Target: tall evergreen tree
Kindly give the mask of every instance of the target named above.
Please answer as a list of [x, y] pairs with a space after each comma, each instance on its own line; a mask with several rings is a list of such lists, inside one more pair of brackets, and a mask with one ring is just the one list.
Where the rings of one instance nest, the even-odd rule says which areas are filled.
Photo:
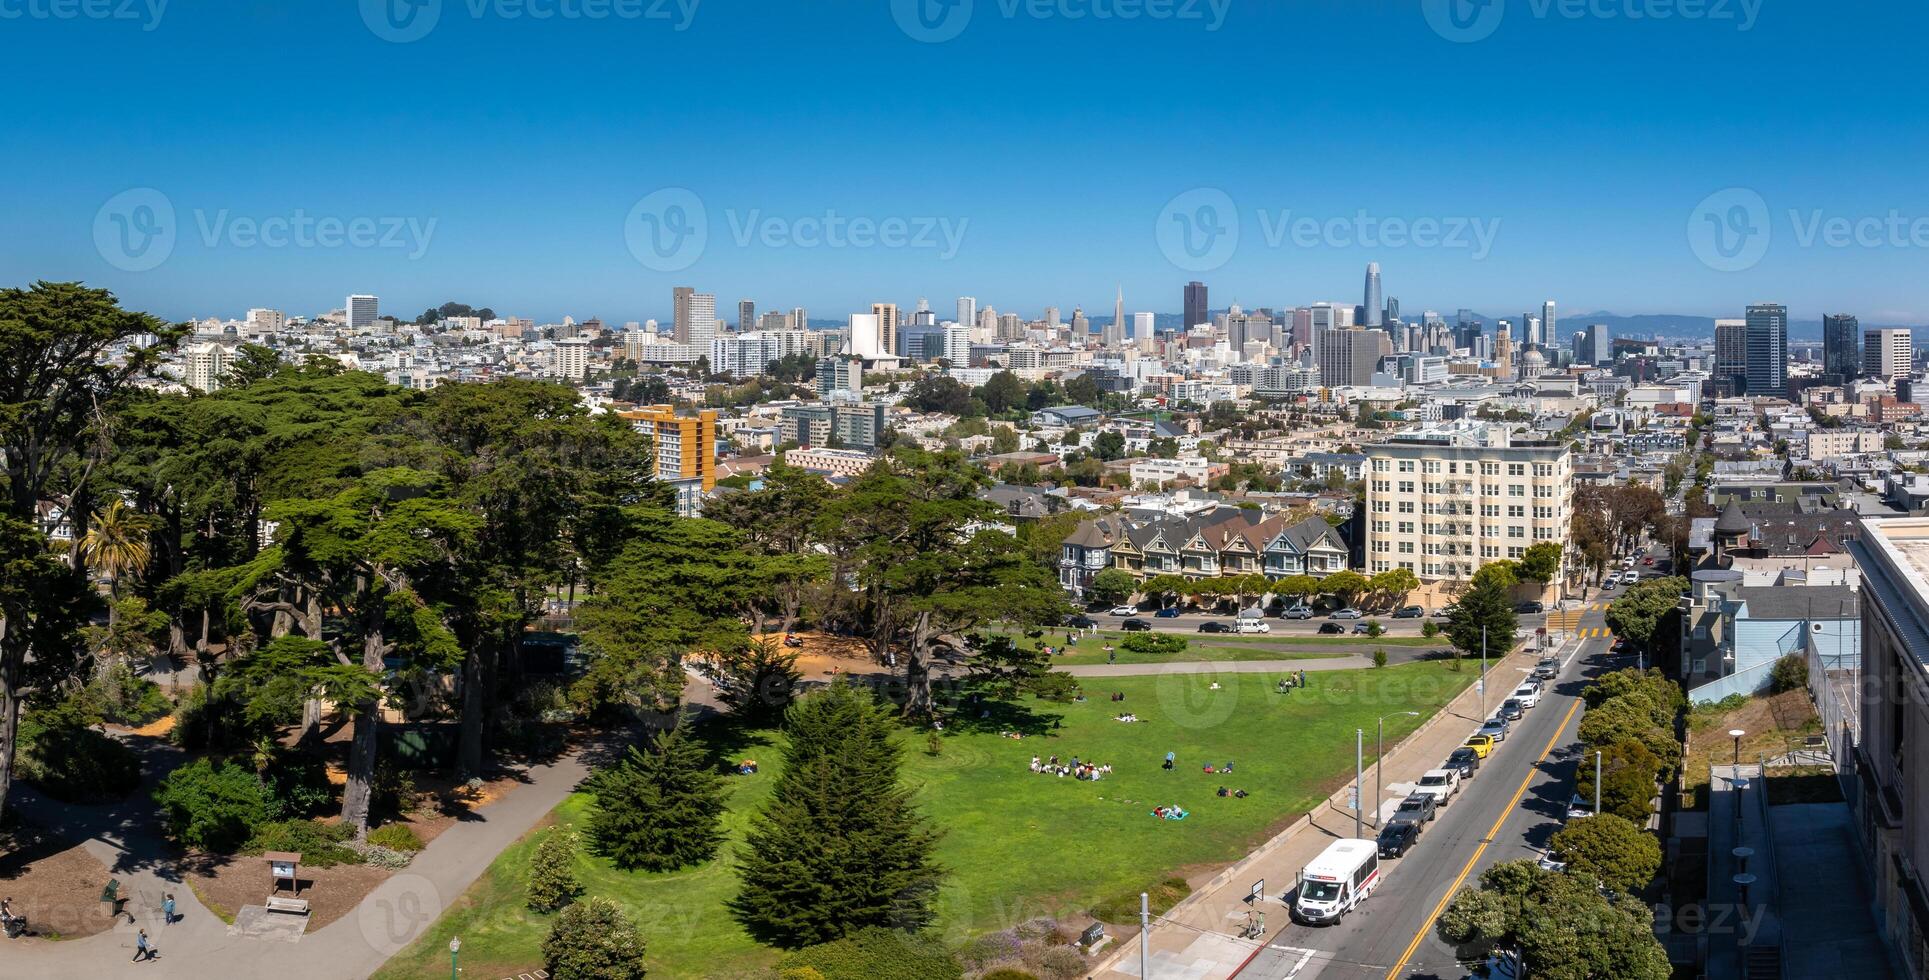
[[622, 761], [597, 775], [590, 783], [595, 799], [588, 833], [596, 849], [623, 870], [668, 871], [709, 860], [723, 835], [718, 823], [726, 802], [721, 778], [712, 770], [702, 746], [688, 738], [681, 723], [657, 736], [647, 751], [631, 746]]
[[914, 809], [911, 791], [899, 783], [901, 759], [889, 710], [841, 681], [793, 706], [787, 714], [785, 763], [769, 800], [756, 816], [738, 857], [741, 889], [730, 905], [735, 917], [760, 940], [791, 949], [826, 942], [869, 925], [916, 931], [931, 923], [932, 907], [943, 871], [931, 857], [938, 835]]

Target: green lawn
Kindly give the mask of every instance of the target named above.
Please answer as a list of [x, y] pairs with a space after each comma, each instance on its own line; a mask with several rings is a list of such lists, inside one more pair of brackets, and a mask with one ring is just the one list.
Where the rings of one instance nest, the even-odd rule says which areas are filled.
[[[1372, 729], [1376, 718], [1401, 709], [1431, 714], [1473, 680], [1475, 670], [1452, 671], [1440, 661], [1319, 674], [1308, 690], [1279, 696], [1269, 675], [1227, 675], [1217, 678], [1176, 675], [1093, 680], [1085, 703], [1000, 706], [992, 719], [955, 718], [936, 757], [927, 754], [922, 733], [906, 732], [905, 776], [917, 785], [924, 811], [946, 831], [939, 854], [950, 873], [940, 899], [939, 931], [954, 944], [1040, 914], [1077, 915], [1102, 898], [1152, 885], [1171, 871], [1231, 861], [1320, 801], [1352, 771], [1354, 728]], [[678, 977], [744, 977], [774, 962], [776, 954], [753, 943], [722, 909], [736, 885], [726, 858], [674, 874], [625, 873], [586, 855], [578, 870], [590, 893], [611, 897], [635, 913], [647, 932], [652, 973]], [[452, 934], [463, 939], [463, 966], [473, 976], [506, 976], [538, 966], [548, 919], [523, 910], [523, 876], [538, 833], [501, 854], [486, 873], [421, 940], [391, 961], [378, 976], [391, 979], [442, 976]], [[731, 777], [730, 837], [739, 839], [749, 810], [765, 798], [780, 762], [779, 733], [739, 731], [719, 722], [701, 730], [722, 758], [755, 757], [763, 770], [752, 777]], [[1095, 783], [1033, 774], [1027, 760], [1053, 754], [1112, 764], [1113, 775]], [[557, 820], [582, 825], [587, 801], [576, 795], [557, 808]], [[1192, 811], [1185, 821], [1159, 821], [1147, 812], [1161, 802]], [[1390, 741], [1404, 735], [1424, 719], [1388, 717]], [[1204, 774], [1202, 764], [1236, 762], [1235, 775]], [[1251, 792], [1246, 799], [1217, 798], [1213, 791], [1221, 784]], [[1168, 772], [1159, 765], [1166, 751], [1176, 751], [1179, 765]], [[1135, 725], [1112, 720], [1123, 709], [1145, 720]], [[1037, 732], [1017, 741], [1000, 735], [1004, 729]], [[1126, 694], [1123, 705], [1108, 700], [1113, 691]]]
[[[1427, 648], [1450, 649], [1451, 644], [1444, 636], [1436, 638], [1383, 636], [1376, 639], [1359, 636], [1329, 636], [1278, 634], [1180, 634], [1189, 642], [1186, 650], [1172, 655], [1132, 653], [1119, 646], [1126, 637], [1134, 634], [1102, 629], [1095, 635], [1080, 639], [1069, 654], [1053, 656], [1054, 665], [1106, 664], [1107, 660], [1103, 647], [1108, 643], [1114, 646], [1118, 662], [1127, 664], [1199, 661], [1225, 662], [1230, 661], [1322, 659], [1350, 656], [1370, 656], [1376, 648]], [[1055, 647], [1063, 647], [1063, 633], [1052, 633], [1043, 638]], [[1039, 642], [1024, 638], [1028, 646]]]

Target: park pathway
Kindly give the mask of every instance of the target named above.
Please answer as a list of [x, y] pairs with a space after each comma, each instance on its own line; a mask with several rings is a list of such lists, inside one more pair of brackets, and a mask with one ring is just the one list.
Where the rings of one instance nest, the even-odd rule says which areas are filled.
[[[122, 802], [98, 807], [70, 806], [46, 799], [17, 782], [14, 789], [22, 815], [68, 839], [85, 836], [83, 845], [121, 881], [126, 913], [110, 931], [71, 941], [16, 940], [0, 945], [0, 980], [132, 976], [194, 980], [231, 977], [282, 980], [345, 980], [369, 976], [394, 954], [416, 940], [488, 868], [494, 857], [538, 823], [578, 785], [602, 750], [617, 741], [590, 741], [555, 759], [514, 769], [525, 784], [441, 833], [404, 869], [379, 886], [352, 912], [290, 944], [242, 937], [203, 907], [187, 887], [157, 824], [158, 815], [147, 794], [153, 782], [183, 759], [179, 749], [153, 739], [132, 739], [129, 743], [141, 753], [147, 786]], [[132, 963], [136, 931], [145, 928], [160, 954], [153, 962]], [[178, 923], [162, 926], [159, 905], [165, 891], [176, 896]], [[25, 909], [34, 924], [53, 920], [57, 914]]]

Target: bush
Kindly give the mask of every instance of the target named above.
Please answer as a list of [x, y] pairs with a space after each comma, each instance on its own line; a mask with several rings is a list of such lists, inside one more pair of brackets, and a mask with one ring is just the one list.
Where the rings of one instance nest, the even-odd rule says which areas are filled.
[[779, 964], [780, 969], [813, 968], [827, 980], [962, 980], [963, 968], [955, 956], [933, 937], [870, 926], [833, 942], [803, 948], [785, 957]]
[[1071, 703], [1080, 691], [1080, 686], [1075, 677], [1060, 671], [1049, 671], [1025, 681], [1023, 687], [1039, 699], [1061, 703]]
[[426, 846], [412, 828], [405, 824], [391, 823], [382, 826], [370, 832], [366, 838], [369, 844], [400, 852], [413, 852], [420, 851]]
[[528, 873], [526, 906], [536, 912], [551, 912], [570, 904], [583, 890], [574, 869], [578, 845], [578, 834], [566, 827], [551, 829], [537, 849]]
[[1421, 636], [1429, 639], [1437, 637], [1440, 633], [1440, 626], [1432, 620], [1424, 621], [1421, 627]]
[[118, 740], [89, 727], [63, 707], [29, 712], [19, 723], [15, 774], [56, 800], [66, 803], [98, 803], [123, 799], [140, 785], [140, 763], [134, 752]]
[[557, 918], [542, 946], [545, 966], [552, 980], [639, 980], [646, 975], [643, 962], [646, 941], [631, 920], [613, 901], [597, 897], [569, 904]]
[[1087, 972], [1087, 961], [1081, 953], [1069, 946], [1059, 945], [1044, 949], [1033, 958], [1034, 965], [1050, 980], [1074, 980]]
[[90, 689], [98, 690], [102, 716], [104, 720], [133, 727], [144, 726], [171, 713], [175, 705], [155, 682], [136, 676], [128, 666], [120, 664], [112, 668], [105, 679], [88, 685]]
[[352, 835], [352, 828], [345, 824], [325, 824], [311, 820], [284, 820], [266, 822], [257, 826], [241, 849], [242, 853], [256, 855], [268, 851], [285, 851], [302, 853], [304, 865], [322, 868], [343, 864], [351, 865], [364, 863], [363, 855], [345, 845]]
[[1024, 970], [1013, 968], [1001, 968], [980, 975], [979, 980], [1039, 980], [1035, 975]]
[[1370, 619], [1366, 621], [1366, 635], [1370, 638], [1378, 638], [1384, 634], [1385, 630], [1381, 623], [1376, 619]]
[[1383, 648], [1378, 648], [1373, 652], [1372, 661], [1375, 668], [1382, 668], [1386, 666], [1388, 661], [1388, 656], [1386, 652]]
[[1808, 682], [1808, 665], [1805, 655], [1798, 653], [1791, 653], [1778, 659], [1771, 669], [1770, 692], [1776, 694], [1807, 687]]
[[318, 816], [332, 810], [340, 794], [340, 788], [329, 779], [325, 761], [318, 757], [302, 753], [285, 754], [276, 752], [263, 775], [277, 819], [291, 820]]
[[[1140, 904], [1139, 900], [1140, 888], [1129, 893], [1110, 897], [1093, 906], [1089, 913], [1101, 922], [1122, 925], [1137, 925], [1139, 921]], [[1184, 878], [1175, 876], [1166, 879], [1144, 890], [1148, 896], [1151, 915], [1162, 915], [1190, 894], [1191, 888]]]
[[1657, 839], [1634, 823], [1611, 814], [1573, 821], [1554, 835], [1550, 842], [1550, 849], [1558, 859], [1566, 861], [1571, 871], [1592, 874], [1614, 891], [1631, 892], [1653, 881], [1662, 864], [1662, 850]]
[[265, 788], [252, 772], [228, 761], [217, 767], [211, 760], [203, 758], [176, 769], [161, 781], [154, 794], [170, 833], [182, 845], [218, 853], [231, 853], [250, 840], [256, 827], [268, 822], [274, 808]]
[[1146, 654], [1176, 654], [1188, 648], [1188, 642], [1184, 637], [1171, 634], [1141, 632], [1128, 635], [1120, 641], [1121, 648], [1135, 653]]

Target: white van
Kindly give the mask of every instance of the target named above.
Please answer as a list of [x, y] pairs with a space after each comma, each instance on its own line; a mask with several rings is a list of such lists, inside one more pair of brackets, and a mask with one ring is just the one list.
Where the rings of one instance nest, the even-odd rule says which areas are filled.
[[1334, 842], [1302, 870], [1291, 912], [1296, 920], [1309, 924], [1336, 923], [1365, 900], [1379, 880], [1377, 844], [1371, 840], [1343, 839]]
[[1235, 621], [1235, 632], [1242, 634], [1262, 634], [1270, 632], [1270, 625], [1262, 620], [1242, 617]]

